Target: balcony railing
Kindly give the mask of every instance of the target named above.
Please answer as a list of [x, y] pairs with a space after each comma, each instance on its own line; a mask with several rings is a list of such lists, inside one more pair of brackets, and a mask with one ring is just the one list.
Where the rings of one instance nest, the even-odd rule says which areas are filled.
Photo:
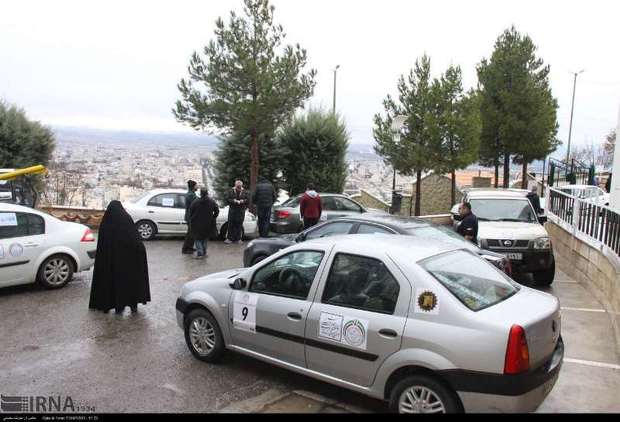
[[620, 257], [620, 213], [603, 204], [597, 202], [596, 198], [581, 199], [558, 190], [554, 188], [550, 188], [548, 193], [547, 204], [547, 211], [553, 216], [576, 231], [586, 236], [597, 244], [608, 248]]

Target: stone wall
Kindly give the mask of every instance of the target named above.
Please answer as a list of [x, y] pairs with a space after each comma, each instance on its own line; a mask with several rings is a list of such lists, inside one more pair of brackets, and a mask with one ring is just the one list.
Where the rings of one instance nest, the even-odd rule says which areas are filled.
[[48, 206], [43, 206], [38, 209], [47, 213], [61, 220], [79, 223], [87, 226], [92, 229], [97, 230], [103, 217], [105, 210], [91, 209], [72, 207]]
[[[451, 202], [451, 179], [443, 175], [431, 174], [422, 179], [421, 190], [421, 215], [428, 215], [445, 214], [449, 213], [454, 204]], [[409, 215], [409, 207], [415, 211], [415, 195], [411, 198], [407, 198], [407, 202], [403, 197], [403, 210], [402, 214]], [[463, 195], [457, 187], [456, 198], [456, 203], [462, 202]], [[412, 188], [412, 192], [415, 194], [415, 183]]]
[[360, 190], [360, 194], [352, 195], [351, 198], [360, 204], [367, 208], [379, 209], [389, 213], [390, 206], [386, 203], [377, 198], [364, 190]]
[[594, 297], [603, 304], [610, 317], [614, 331], [617, 350], [620, 352], [620, 258], [607, 250], [596, 248], [585, 238], [581, 238], [580, 234], [574, 237], [572, 232], [553, 222], [548, 222], [546, 228], [552, 240], [556, 262], [568, 275], [576, 280]]

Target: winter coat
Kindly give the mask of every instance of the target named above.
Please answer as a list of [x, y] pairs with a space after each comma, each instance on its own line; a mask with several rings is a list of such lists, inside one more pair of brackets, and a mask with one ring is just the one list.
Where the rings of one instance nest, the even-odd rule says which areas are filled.
[[189, 221], [190, 216], [189, 211], [192, 204], [198, 197], [194, 191], [188, 191], [185, 196], [185, 210], [184, 221], [189, 223], [190, 219]]
[[271, 183], [263, 178], [257, 185], [255, 190], [253, 194], [252, 201], [254, 205], [258, 208], [270, 208], [277, 199], [276, 191]]
[[300, 211], [302, 219], [319, 219], [322, 214], [322, 208], [321, 201], [320, 197], [316, 191], [308, 191], [304, 193], [304, 194], [300, 202]]
[[[249, 202], [249, 196], [245, 188], [238, 192], [234, 188], [228, 191], [226, 201], [229, 206], [229, 213], [228, 217], [229, 221], [236, 221], [234, 222], [242, 221], [245, 217], [245, 212], [248, 206]], [[240, 204], [235, 203], [235, 200], [239, 200], [243, 202]]]
[[215, 236], [216, 229], [216, 220], [219, 213], [219, 208], [215, 201], [207, 196], [193, 202], [190, 208], [190, 234], [193, 239], [198, 240], [205, 240]]

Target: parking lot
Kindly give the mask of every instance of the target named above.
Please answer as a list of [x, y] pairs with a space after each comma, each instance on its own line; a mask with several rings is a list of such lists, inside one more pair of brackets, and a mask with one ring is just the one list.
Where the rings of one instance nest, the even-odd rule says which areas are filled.
[[[243, 246], [209, 243], [209, 259], [201, 261], [180, 254], [181, 240], [162, 240], [147, 243], [152, 302], [133, 316], [127, 311], [121, 316], [88, 311], [91, 273], [78, 274], [72, 283], [59, 291], [46, 291], [32, 285], [0, 290], [0, 359], [3, 363], [0, 375], [1, 393], [5, 395], [70, 395], [75, 402], [95, 408], [97, 413], [118, 412], [381, 412], [388, 410], [384, 403], [238, 355], [229, 354], [221, 365], [204, 364], [191, 357], [175, 319], [175, 302], [183, 283], [206, 274], [241, 266]], [[544, 412], [619, 412], [620, 360], [614, 346], [609, 318], [600, 304], [577, 283], [559, 270], [553, 287], [547, 290], [561, 299], [566, 359], [557, 385], [538, 411]]]

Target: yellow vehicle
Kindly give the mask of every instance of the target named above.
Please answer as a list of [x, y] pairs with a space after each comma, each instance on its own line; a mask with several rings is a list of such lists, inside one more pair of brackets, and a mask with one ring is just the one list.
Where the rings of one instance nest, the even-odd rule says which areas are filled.
[[22, 169], [0, 169], [0, 202], [6, 202], [36, 208], [39, 195], [33, 184], [32, 176], [39, 174], [47, 174], [47, 169], [41, 165], [31, 167]]

